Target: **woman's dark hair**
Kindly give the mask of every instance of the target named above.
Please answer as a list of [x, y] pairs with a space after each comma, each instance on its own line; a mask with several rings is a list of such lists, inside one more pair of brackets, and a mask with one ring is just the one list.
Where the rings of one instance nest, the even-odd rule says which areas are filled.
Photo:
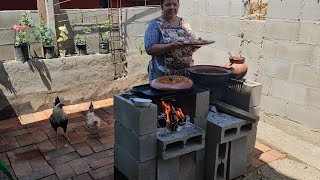
[[[160, 0], [160, 5], [162, 6], [165, 0]], [[179, 2], [179, 0], [178, 0], [178, 4]]]

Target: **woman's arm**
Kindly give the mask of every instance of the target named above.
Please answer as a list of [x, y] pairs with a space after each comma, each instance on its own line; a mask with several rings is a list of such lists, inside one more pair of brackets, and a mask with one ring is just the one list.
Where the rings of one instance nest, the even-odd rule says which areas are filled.
[[155, 56], [156, 55], [160, 55], [165, 53], [173, 49], [179, 48], [183, 46], [183, 44], [179, 42], [167, 44], [160, 44], [160, 38], [162, 35], [157, 24], [155, 20], [151, 20], [153, 21], [150, 21], [146, 30], [145, 33], [144, 41], [145, 47], [147, 54]]

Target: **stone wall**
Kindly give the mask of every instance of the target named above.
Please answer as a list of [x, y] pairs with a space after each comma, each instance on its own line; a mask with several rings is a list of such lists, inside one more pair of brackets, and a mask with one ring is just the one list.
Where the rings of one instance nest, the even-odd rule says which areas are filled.
[[[181, 1], [180, 12], [181, 16], [189, 19], [193, 28], [197, 35], [207, 39], [217, 40], [215, 44], [203, 47], [194, 55], [197, 64], [211, 64], [222, 65], [228, 61], [228, 51], [235, 55], [240, 54], [246, 58], [246, 62], [250, 68], [245, 78], [251, 79], [263, 83], [263, 90], [261, 104], [262, 110], [294, 121], [316, 129], [320, 129], [320, 43], [320, 4], [318, 1], [302, 0], [269, 0], [267, 7], [267, 11], [266, 20], [251, 20], [248, 13], [250, 5], [246, 0], [191, 0], [191, 2]], [[250, 1], [254, 3], [257, 1]]]

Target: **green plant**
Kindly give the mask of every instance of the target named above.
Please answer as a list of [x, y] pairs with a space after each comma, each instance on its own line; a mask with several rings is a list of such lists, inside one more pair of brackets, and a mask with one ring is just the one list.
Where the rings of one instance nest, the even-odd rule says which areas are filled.
[[81, 45], [86, 44], [86, 40], [89, 35], [92, 31], [91, 28], [87, 27], [83, 30], [83, 35], [81, 35], [77, 34], [75, 37], [75, 41], [76, 45]]
[[36, 40], [40, 40], [43, 45], [47, 45], [48, 46], [53, 45], [53, 34], [49, 27], [48, 27], [42, 23], [38, 25], [37, 25], [35, 30], [34, 33], [36, 36]]
[[[100, 37], [100, 41], [109, 41], [110, 39], [110, 33], [111, 35], [110, 29], [111, 29], [113, 25], [110, 19], [106, 20], [104, 23], [99, 25], [97, 19], [94, 21], [94, 25], [95, 23], [98, 29], [98, 32]], [[101, 31], [101, 29], [107, 29], [107, 31], [104, 31], [106, 32]]]
[[139, 46], [138, 47], [139, 51], [141, 55], [145, 53], [146, 53], [144, 42], [140, 42]]
[[7, 174], [7, 176], [10, 180], [14, 179], [13, 178], [8, 168], [5, 164], [3, 160], [1, 158], [0, 160], [0, 169], [6, 176]]
[[110, 39], [110, 31], [105, 32], [101, 33], [101, 41], [109, 41]]
[[57, 41], [58, 43], [59, 41], [59, 49], [61, 50], [65, 50], [65, 46], [64, 48], [63, 43], [64, 42], [68, 40], [68, 35], [69, 33], [67, 29], [66, 25], [62, 25], [64, 26], [59, 26], [59, 28], [58, 28], [60, 32], [59, 33], [59, 37]]
[[28, 43], [29, 37], [27, 31], [29, 27], [33, 27], [33, 25], [32, 18], [27, 14], [29, 13], [23, 13], [21, 18], [18, 23], [13, 26], [13, 28], [15, 31], [15, 46], [19, 46], [24, 45]]

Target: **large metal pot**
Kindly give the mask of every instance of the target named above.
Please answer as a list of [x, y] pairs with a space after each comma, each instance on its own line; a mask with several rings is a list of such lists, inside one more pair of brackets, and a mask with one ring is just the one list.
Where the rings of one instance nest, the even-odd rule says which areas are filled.
[[201, 87], [208, 88], [217, 88], [222, 86], [226, 84], [230, 77], [232, 73], [232, 69], [227, 68], [219, 66], [207, 65], [198, 65], [194, 66], [191, 66], [189, 70], [190, 74], [190, 78], [194, 81], [195, 84]]

